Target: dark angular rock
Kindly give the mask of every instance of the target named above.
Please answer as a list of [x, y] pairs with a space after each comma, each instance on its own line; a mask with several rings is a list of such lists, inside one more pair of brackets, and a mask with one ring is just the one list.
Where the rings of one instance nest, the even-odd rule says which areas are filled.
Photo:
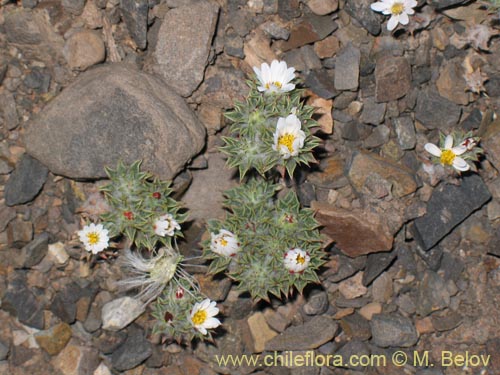
[[350, 43], [340, 51], [337, 54], [335, 66], [335, 88], [338, 90], [353, 90], [358, 88], [359, 82], [359, 71], [361, 54], [359, 49]]
[[386, 109], [386, 103], [377, 103], [374, 97], [367, 97], [363, 102], [363, 108], [360, 119], [361, 122], [373, 125], [377, 125], [381, 124], [384, 120]]
[[499, 77], [495, 75], [491, 77], [490, 77], [488, 81], [485, 83], [485, 87], [486, 91], [490, 97], [500, 97], [500, 77]]
[[17, 111], [16, 102], [13, 94], [9, 92], [5, 91], [0, 95], [0, 113], [3, 115], [4, 125], [8, 130], [12, 130], [16, 128], [19, 124], [18, 112]]
[[461, 112], [461, 107], [442, 97], [433, 89], [425, 89], [427, 90], [420, 91], [417, 98], [417, 105], [415, 111], [415, 118], [419, 121], [428, 129], [443, 129], [448, 128], [456, 124], [459, 120]]
[[50, 306], [50, 310], [63, 321], [71, 325], [76, 320], [76, 311], [77, 307], [76, 302], [83, 297], [93, 297], [96, 292], [96, 287], [91, 285], [81, 286], [74, 282], [72, 282], [61, 291], [57, 292]]
[[295, 18], [299, 17], [301, 13], [300, 8], [300, 4], [299, 0], [278, 0], [278, 13], [281, 18], [288, 21], [294, 18]]
[[149, 9], [148, 0], [120, 0], [120, 5], [122, 17], [127, 27], [127, 28], [138, 48], [142, 49], [146, 49], [147, 39], [148, 13]]
[[416, 133], [413, 121], [410, 116], [400, 117], [394, 120], [394, 124], [399, 144], [403, 150], [410, 150], [414, 148], [416, 144]]
[[15, 218], [16, 218], [16, 210], [12, 208], [4, 206], [3, 204], [0, 204], [0, 232], [3, 232], [9, 223]]
[[355, 313], [345, 317], [340, 320], [340, 325], [345, 334], [346, 334], [351, 338], [356, 340], [367, 341], [371, 336], [371, 332], [369, 322], [363, 317], [359, 313]]
[[315, 189], [313, 184], [308, 182], [305, 182], [299, 186], [297, 193], [300, 202], [302, 206], [306, 207], [310, 207], [312, 201], [316, 200], [317, 198]]
[[427, 267], [433, 271], [438, 271], [441, 266], [441, 262], [443, 254], [443, 250], [441, 246], [438, 245], [427, 251], [426, 251], [419, 247], [417, 247], [416, 252], [424, 261], [427, 265]]
[[320, 69], [322, 65], [320, 60], [314, 51], [313, 47], [309, 45], [304, 46], [284, 53], [283, 60], [287, 62], [288, 66], [293, 66], [297, 71], [306, 72], [312, 69]]
[[427, 0], [427, 3], [433, 7], [439, 10], [444, 9], [449, 7], [467, 3], [470, 1], [468, 0]]
[[[361, 341], [357, 340], [352, 340], [343, 345], [337, 352], [336, 350], [335, 355], [341, 355], [343, 362], [349, 369], [356, 370], [356, 374], [360, 373], [364, 373], [363, 370], [367, 367], [359, 365], [355, 366], [351, 365], [352, 358], [360, 358], [358, 356], [368, 356], [371, 354], [370, 349], [367, 344]], [[353, 371], [348, 373], [354, 373]]]
[[375, 128], [367, 138], [363, 141], [363, 147], [367, 149], [371, 149], [379, 147], [385, 144], [389, 139], [390, 134], [391, 130], [385, 125], [380, 125]]
[[85, 4], [85, 0], [62, 0], [62, 5], [65, 10], [74, 15], [80, 15], [83, 11]]
[[445, 281], [435, 272], [428, 269], [424, 274], [422, 279], [419, 285], [418, 292], [417, 312], [420, 316], [424, 317], [435, 311], [441, 310], [449, 306], [450, 302], [450, 294], [447, 289]]
[[322, 314], [327, 311], [329, 305], [327, 292], [316, 290], [311, 293], [311, 294], [308, 298], [307, 303], [303, 307], [305, 314], [310, 315], [318, 315]]
[[463, 175], [460, 186], [441, 184], [433, 193], [427, 205], [427, 213], [423, 216], [415, 220], [414, 231], [415, 238], [423, 250], [429, 250], [445, 236], [456, 226], [481, 207], [492, 197], [480, 176], [476, 174]]
[[429, 66], [418, 66], [413, 69], [412, 76], [413, 80], [420, 85], [430, 80], [432, 76], [432, 72]]
[[463, 319], [461, 315], [454, 311], [450, 311], [443, 315], [437, 315], [435, 314], [431, 315], [431, 319], [433, 327], [439, 332], [452, 330], [461, 324]]
[[[461, 274], [464, 269], [464, 262], [458, 257], [453, 256], [450, 252], [444, 252], [441, 261], [441, 267], [440, 269], [444, 272], [443, 276], [445, 280], [452, 280], [456, 282], [460, 277]], [[498, 249], [498, 247], [494, 247]]]
[[319, 16], [312, 14], [310, 14], [303, 17], [302, 21], [294, 26], [290, 31], [290, 35], [287, 41], [282, 43], [280, 47], [282, 51], [288, 51], [323, 39], [329, 35], [339, 27], [333, 20], [331, 16]]
[[1, 341], [0, 342], [0, 361], [2, 361], [6, 359], [9, 353], [10, 349], [9, 345], [8, 344]]
[[15, 260], [19, 267], [26, 268], [30, 268], [38, 264], [44, 257], [48, 250], [49, 233], [43, 231], [43, 233], [36, 235], [33, 241], [28, 244], [21, 249], [21, 253], [18, 258]]
[[152, 348], [150, 342], [146, 339], [142, 330], [132, 326], [129, 330], [128, 336], [125, 342], [112, 354], [111, 359], [112, 367], [119, 371], [125, 371], [134, 368], [147, 359], [152, 355]]
[[312, 91], [319, 96], [325, 99], [330, 99], [335, 97], [340, 93], [335, 89], [334, 82], [334, 77], [329, 71], [325, 70], [312, 70], [307, 76], [305, 81], [305, 85]]
[[367, 258], [365, 271], [363, 275], [363, 285], [367, 286], [381, 274], [385, 270], [389, 267], [396, 257], [397, 253], [394, 249], [394, 251], [369, 254]]
[[20, 322], [31, 327], [39, 329], [44, 329], [44, 316], [43, 311], [44, 307], [38, 300], [35, 295], [28, 287], [22, 277], [17, 277], [9, 283], [7, 291], [2, 299], [2, 303], [1, 308], [11, 314], [12, 316], [17, 317]]
[[[467, 132], [470, 131], [475, 130], [479, 128], [482, 120], [482, 115], [480, 110], [476, 108], [459, 124], [460, 128]], [[499, 83], [500, 85], [500, 80]]]
[[47, 178], [48, 172], [47, 168], [37, 160], [26, 154], [25, 154], [11, 175], [5, 186], [5, 199], [6, 205], [11, 206], [22, 204], [29, 202], [35, 198], [42, 188]]
[[31, 9], [35, 8], [38, 3], [38, 0], [22, 0], [22, 4], [23, 8], [26, 8]]
[[379, 58], [376, 65], [375, 72], [376, 85], [375, 92], [376, 100], [379, 102], [386, 102], [398, 99], [402, 97], [408, 93], [411, 87], [411, 68], [408, 60], [404, 57], [395, 57], [391, 55], [384, 55]]
[[346, 2], [345, 7], [346, 12], [352, 17], [356, 19], [370, 34], [374, 35], [378, 35], [381, 31], [381, 26], [383, 18], [378, 14], [371, 9], [370, 6], [373, 2], [370, 0], [359, 0], [355, 1], [350, 1]]
[[378, 314], [373, 316], [370, 322], [373, 342], [380, 347], [409, 347], [414, 345], [418, 340], [418, 335], [413, 323], [409, 318], [396, 314]]
[[24, 82], [25, 86], [32, 89], [37, 93], [47, 93], [49, 89], [51, 78], [50, 72], [46, 69], [36, 67], [25, 77]]

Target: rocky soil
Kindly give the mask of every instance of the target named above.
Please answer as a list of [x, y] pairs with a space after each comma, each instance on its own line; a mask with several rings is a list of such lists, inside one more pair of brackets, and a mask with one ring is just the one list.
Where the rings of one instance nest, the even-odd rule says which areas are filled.
[[[60, 375], [333, 374], [500, 374], [500, 220], [500, 122], [494, 120], [500, 105], [500, 43], [497, 13], [489, 13], [479, 2], [459, 0], [421, 0], [409, 25], [387, 32], [387, 18], [370, 10], [370, 0], [24, 0], [0, 2], [0, 374]], [[316, 107], [323, 145], [316, 155], [320, 163], [314, 169], [298, 171], [296, 188], [303, 205], [314, 208], [322, 225], [328, 261], [321, 274], [322, 284], [309, 287], [303, 295], [257, 304], [234, 290], [227, 279], [206, 277], [203, 267], [193, 267], [204, 293], [219, 303], [223, 322], [212, 343], [179, 344], [152, 334], [153, 316], [115, 288], [121, 272], [113, 257], [88, 262], [76, 234], [85, 218], [95, 218], [104, 208], [97, 188], [104, 182], [104, 166], [143, 159], [145, 168], [165, 179], [173, 179], [177, 194], [191, 212], [181, 249], [187, 255], [198, 255], [206, 220], [224, 215], [221, 192], [239, 183], [217, 149], [226, 131], [223, 113], [247, 93], [246, 76], [256, 64], [282, 59], [299, 71], [310, 104]], [[252, 367], [218, 366], [214, 355], [306, 350], [343, 355], [408, 353], [428, 351], [433, 367], [413, 364], [381, 367]], [[423, 147], [426, 142], [438, 143], [439, 131], [472, 130], [481, 136], [486, 155], [476, 173], [466, 173], [461, 177], [431, 163]], [[442, 350], [492, 356], [488, 366], [439, 366]], [[481, 90], [470, 89], [472, 78], [478, 79]]]

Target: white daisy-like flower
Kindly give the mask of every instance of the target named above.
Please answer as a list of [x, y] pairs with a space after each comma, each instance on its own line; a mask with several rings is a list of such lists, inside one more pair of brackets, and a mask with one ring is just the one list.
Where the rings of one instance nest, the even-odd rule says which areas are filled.
[[303, 250], [299, 248], [294, 248], [286, 252], [284, 256], [284, 264], [287, 269], [292, 273], [300, 273], [304, 271], [307, 267], [310, 261], [310, 257], [308, 253]]
[[240, 244], [236, 235], [229, 231], [224, 229], [221, 229], [218, 234], [211, 233], [211, 250], [216, 253], [220, 255], [227, 256], [233, 256], [240, 251]]
[[381, 12], [385, 15], [391, 15], [386, 28], [390, 31], [394, 30], [399, 23], [406, 26], [409, 22], [409, 15], [413, 15], [415, 12], [413, 8], [418, 4], [416, 0], [383, 0], [371, 4], [371, 9], [377, 12]]
[[216, 318], [213, 317], [218, 314], [219, 310], [216, 306], [216, 302], [209, 299], [206, 299], [201, 302], [195, 304], [191, 310], [190, 319], [195, 329], [199, 330], [203, 335], [207, 335], [207, 329], [212, 329], [217, 327], [222, 323]]
[[425, 150], [434, 156], [440, 158], [440, 163], [445, 166], [453, 166], [456, 170], [461, 171], [466, 171], [470, 169], [469, 164], [462, 158], [458, 156], [461, 155], [467, 151], [467, 147], [462, 144], [453, 148], [453, 138], [451, 135], [447, 135], [445, 139], [444, 148], [442, 149], [431, 143], [428, 143], [424, 145]]
[[286, 62], [284, 61], [273, 60], [270, 67], [267, 63], [261, 63], [261, 68], [253, 67], [253, 69], [261, 85], [257, 87], [260, 92], [273, 93], [282, 93], [291, 91], [295, 88], [295, 84], [290, 83], [295, 77], [295, 69], [292, 67], [288, 68]]
[[300, 150], [304, 146], [304, 142], [306, 137], [305, 133], [301, 129], [301, 122], [295, 114], [290, 114], [285, 118], [279, 117], [277, 124], [276, 131], [274, 134], [274, 140], [273, 149], [280, 152], [280, 153], [285, 160], [293, 156], [297, 156]]
[[104, 228], [102, 224], [97, 224], [91, 223], [83, 228], [83, 229], [77, 232], [79, 236], [80, 240], [84, 245], [86, 250], [95, 254], [99, 253], [105, 249], [109, 246], [109, 241], [108, 230]]
[[155, 222], [153, 227], [155, 234], [162, 237], [166, 236], [170, 236], [170, 237], [174, 236], [175, 230], [180, 230], [180, 226], [178, 222], [174, 218], [172, 214], [166, 214], [159, 217]]

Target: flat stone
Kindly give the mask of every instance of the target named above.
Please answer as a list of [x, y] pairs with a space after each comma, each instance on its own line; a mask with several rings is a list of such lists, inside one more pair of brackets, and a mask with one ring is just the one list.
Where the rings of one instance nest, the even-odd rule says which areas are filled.
[[65, 375], [86, 375], [93, 374], [99, 365], [100, 361], [99, 352], [93, 348], [92, 348], [70, 343], [52, 360], [53, 366]]
[[120, 8], [123, 19], [129, 32], [138, 48], [145, 50], [147, 43], [148, 10], [149, 12], [148, 0], [120, 0]]
[[19, 124], [19, 118], [16, 105], [16, 102], [13, 94], [7, 91], [5, 91], [0, 93], [0, 112], [3, 116], [4, 125], [8, 130], [12, 130], [16, 128]]
[[377, 302], [372, 302], [364, 306], [359, 310], [359, 314], [367, 320], [370, 321], [374, 315], [379, 314], [382, 312], [382, 307], [381, 303]]
[[384, 272], [375, 279], [372, 284], [372, 297], [375, 302], [384, 303], [388, 302], [392, 296], [394, 291], [393, 288], [393, 281], [390, 275], [386, 272]]
[[403, 150], [410, 150], [414, 148], [416, 144], [416, 133], [414, 123], [411, 117], [407, 116], [402, 116], [404, 117], [399, 117], [393, 120], [399, 144]]
[[450, 311], [442, 315], [431, 314], [431, 318], [432, 324], [435, 330], [439, 332], [448, 331], [453, 329], [457, 327], [461, 324], [463, 320], [462, 316], [458, 312]]
[[42, 331], [35, 333], [34, 337], [39, 346], [49, 354], [53, 356], [59, 354], [64, 348], [71, 338], [72, 334], [71, 327], [66, 323], [60, 323], [47, 330]]
[[333, 98], [339, 94], [334, 85], [334, 78], [332, 74], [326, 70], [322, 69], [320, 70], [314, 70], [310, 71], [305, 80], [305, 85], [313, 92], [320, 97], [324, 99], [329, 99]]
[[435, 8], [439, 10], [450, 7], [466, 3], [469, 1], [467, 0], [428, 0], [427, 3]]
[[409, 318], [396, 314], [381, 314], [373, 316], [370, 322], [372, 333], [372, 339], [375, 344], [382, 347], [412, 347], [418, 340], [418, 334], [412, 322]]
[[313, 47], [309, 45], [308, 45], [286, 52], [283, 56], [283, 60], [286, 61], [288, 66], [293, 66], [297, 71], [302, 72], [307, 72], [311, 69], [320, 69], [322, 66], [321, 61], [315, 53]]
[[274, 39], [288, 40], [286, 39], [288, 39], [290, 35], [290, 31], [285, 27], [286, 25], [280, 22], [270, 21], [268, 21], [260, 25], [260, 29], [261, 27], [265, 32]]
[[316, 290], [311, 293], [307, 300], [307, 303], [303, 306], [303, 310], [305, 314], [310, 315], [318, 315], [322, 314], [326, 312], [329, 306], [328, 295], [325, 291], [318, 291]]
[[419, 92], [417, 99], [417, 104], [415, 110], [415, 117], [422, 125], [428, 129], [444, 129], [449, 128], [457, 124], [460, 118], [461, 110], [458, 105], [444, 98], [437, 93], [435, 89], [429, 88]]
[[370, 34], [375, 35], [380, 34], [383, 17], [371, 9], [370, 6], [373, 2], [370, 0], [359, 0], [357, 1], [352, 1], [346, 2], [345, 6], [345, 10], [348, 14], [359, 22]]
[[346, 185], [344, 173], [345, 162], [342, 158], [336, 155], [331, 156], [320, 160], [319, 171], [312, 172], [308, 177], [308, 181], [317, 187], [328, 189], [334, 189]]
[[367, 293], [367, 289], [362, 283], [363, 276], [363, 272], [359, 272], [348, 279], [342, 281], [339, 285], [339, 290], [342, 295], [347, 299], [354, 299], [362, 296]]
[[85, 4], [85, 0], [62, 0], [61, 4], [66, 11], [74, 15], [80, 15], [83, 11]]
[[390, 252], [384, 252], [372, 254], [368, 255], [366, 263], [366, 267], [364, 272], [362, 281], [363, 285], [367, 286], [392, 264], [397, 255], [397, 251], [392, 251]]
[[334, 338], [338, 328], [338, 325], [331, 318], [321, 315], [315, 317], [302, 325], [289, 327], [282, 333], [266, 343], [265, 350], [270, 351], [301, 350], [308, 350], [317, 348]]
[[337, 10], [338, 8], [338, 0], [308, 0], [307, 5], [311, 10], [314, 14], [322, 16], [325, 15], [329, 14]]
[[67, 62], [70, 68], [75, 70], [84, 71], [88, 68], [103, 61], [105, 57], [105, 46], [103, 40], [97, 32], [89, 30], [82, 30], [71, 35], [66, 42], [63, 52]]
[[332, 283], [337, 283], [353, 275], [364, 268], [366, 264], [366, 256], [361, 256], [353, 258], [339, 254], [331, 256], [330, 259], [324, 266], [327, 270], [324, 272], [324, 276]]
[[354, 313], [345, 317], [341, 319], [340, 325], [343, 331], [351, 338], [355, 340], [365, 341], [371, 338], [371, 331], [370, 326], [368, 321], [358, 313]]
[[48, 245], [48, 253], [49, 257], [53, 259], [58, 264], [64, 264], [68, 261], [69, 257], [69, 255], [66, 251], [63, 243], [62, 242], [58, 242], [53, 244]]
[[466, 105], [469, 103], [469, 95], [466, 91], [467, 87], [466, 83], [464, 79], [465, 70], [462, 64], [464, 59], [461, 56], [448, 61], [441, 67], [440, 75], [436, 82], [436, 86], [440, 95], [445, 98], [457, 104]]
[[347, 167], [347, 175], [353, 187], [357, 192], [361, 193], [370, 175], [378, 175], [392, 186], [392, 194], [396, 197], [402, 197], [412, 193], [416, 190], [418, 186], [414, 172], [403, 166], [388, 159], [383, 158], [373, 153], [359, 152], [355, 152], [350, 162]]
[[[480, 176], [476, 174], [471, 174], [462, 176], [460, 185], [442, 184], [435, 189], [427, 205], [427, 211], [425, 215], [414, 220], [413, 234], [418, 243], [423, 250], [428, 250], [433, 247], [455, 227], [469, 216], [476, 210], [482, 207], [492, 196]], [[456, 202], [462, 202], [457, 205]]]
[[374, 97], [369, 97], [363, 100], [363, 107], [360, 119], [361, 122], [373, 125], [377, 125], [381, 124], [384, 120], [386, 109], [386, 103], [377, 103]]
[[334, 241], [339, 249], [345, 254], [351, 257], [377, 252], [391, 250], [393, 242], [393, 237], [388, 228], [384, 219], [378, 215], [374, 213], [361, 210], [345, 210], [324, 203], [316, 202], [312, 202], [311, 207], [317, 211], [316, 218], [323, 227], [322, 232]]
[[359, 70], [361, 54], [359, 49], [351, 44], [349, 44], [337, 53], [335, 67], [335, 88], [338, 90], [354, 90], [358, 88], [359, 82]]
[[15, 169], [11, 174], [10, 177], [5, 186], [5, 201], [8, 206], [12, 206], [26, 203], [32, 201], [38, 194], [42, 188], [48, 176], [48, 169], [37, 160], [26, 154], [25, 153]]
[[481, 111], [477, 108], [476, 108], [472, 110], [472, 112], [459, 124], [460, 128], [464, 130], [466, 132], [474, 130], [479, 129], [480, 126], [482, 121], [482, 115]]
[[141, 301], [128, 297], [122, 297], [109, 302], [104, 305], [102, 309], [102, 318], [103, 324], [102, 328], [108, 330], [117, 331], [127, 326], [145, 311], [145, 306]]
[[44, 328], [44, 316], [43, 311], [44, 307], [28, 287], [23, 279], [19, 277], [9, 282], [6, 293], [2, 298], [2, 303], [1, 308], [15, 317], [22, 323], [33, 328], [42, 329]]
[[405, 57], [396, 57], [388, 55], [384, 55], [377, 59], [375, 71], [375, 80], [376, 84], [375, 91], [376, 100], [379, 102], [386, 102], [398, 99], [406, 95], [409, 91], [411, 87], [411, 67], [408, 61]]
[[48, 249], [49, 234], [47, 232], [43, 232], [43, 233], [36, 235], [34, 239], [27, 245], [22, 248], [20, 253], [15, 262], [16, 266], [20, 268], [30, 268], [40, 263], [47, 253]]
[[201, 292], [208, 298], [213, 301], [221, 302], [225, 300], [231, 288], [232, 283], [230, 279], [226, 278], [221, 279], [217, 277], [210, 275], [195, 275], [200, 287]]
[[497, 169], [500, 168], [500, 120], [496, 120], [491, 123], [488, 126], [485, 133], [481, 138], [481, 142], [484, 147], [488, 153], [488, 161], [492, 163]]
[[219, 9], [218, 5], [205, 1], [201, 1], [173, 9], [166, 13], [159, 30], [157, 43], [152, 54], [154, 62], [152, 70], [183, 97], [189, 96], [199, 85], [203, 80], [205, 68], [207, 64], [211, 44], [217, 21]]
[[321, 41], [317, 41], [314, 45], [314, 50], [318, 57], [322, 59], [333, 57], [337, 52], [340, 48], [339, 41], [336, 37], [332, 35], [327, 37]]
[[437, 273], [430, 270], [426, 270], [419, 285], [418, 290], [417, 312], [420, 316], [424, 317], [435, 311], [441, 310], [449, 306], [450, 302], [450, 294], [448, 291], [445, 281]]
[[77, 303], [80, 298], [87, 297], [91, 297], [95, 294], [96, 290], [95, 286], [88, 285], [82, 286], [75, 282], [71, 282], [62, 289], [56, 293], [51, 303], [50, 308], [52, 313], [66, 323], [71, 324], [75, 322], [77, 310]]
[[325, 38], [338, 28], [338, 25], [334, 22], [330, 16], [319, 16], [312, 14], [303, 17], [302, 21], [293, 26], [290, 31], [290, 36], [287, 41], [280, 44], [280, 49], [284, 52], [316, 42]]
[[[356, 356], [360, 356], [362, 358], [371, 356], [370, 349], [367, 344], [359, 340], [355, 339], [349, 341], [333, 354], [336, 356], [338, 355], [342, 357], [342, 361], [345, 366], [341, 366], [349, 368], [348, 373], [351, 374], [358, 374], [365, 373], [366, 366], [356, 365], [355, 367], [351, 362], [353, 358], [360, 358]], [[358, 363], [362, 363], [360, 360]]]
[[119, 371], [125, 371], [134, 368], [151, 356], [152, 352], [151, 344], [145, 337], [143, 331], [134, 327], [129, 332], [127, 339], [111, 356], [111, 361], [113, 368]]
[[115, 166], [119, 160], [129, 164], [137, 160], [143, 160], [142, 167], [163, 179], [170, 180], [181, 170], [189, 159], [200, 151], [204, 145], [205, 129], [181, 97], [175, 94], [160, 80], [124, 64], [113, 64], [91, 70], [83, 74], [47, 105], [37, 118], [28, 127], [25, 138], [28, 152], [41, 161], [53, 172], [72, 178], [97, 178], [106, 177], [104, 166]]
[[260, 312], [256, 312], [247, 319], [247, 323], [249, 327], [253, 340], [254, 349], [254, 353], [259, 353], [264, 351], [267, 342], [271, 340], [279, 334], [272, 330], [267, 323], [264, 314]]
[[379, 125], [374, 129], [370, 135], [364, 140], [363, 145], [365, 149], [371, 149], [379, 147], [385, 144], [389, 139], [390, 134], [391, 130], [385, 125]]
[[2, 232], [6, 229], [8, 224], [14, 219], [16, 218], [16, 210], [10, 207], [5, 206], [4, 204], [0, 202], [0, 232]]
[[12, 246], [16, 248], [21, 248], [25, 245], [29, 243], [33, 238], [33, 223], [30, 221], [25, 221], [19, 218], [17, 218], [9, 223], [7, 230], [7, 235], [8, 243]]

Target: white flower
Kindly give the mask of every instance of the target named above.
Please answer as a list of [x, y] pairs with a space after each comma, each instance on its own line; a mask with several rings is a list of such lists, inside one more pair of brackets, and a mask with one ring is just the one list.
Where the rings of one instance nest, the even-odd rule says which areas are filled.
[[287, 68], [287, 64], [283, 61], [273, 60], [270, 67], [267, 63], [261, 63], [261, 70], [254, 66], [253, 69], [261, 85], [257, 87], [260, 92], [273, 93], [281, 93], [291, 91], [295, 88], [295, 84], [290, 83], [295, 77], [295, 70], [293, 67]]
[[306, 135], [301, 129], [301, 123], [295, 114], [291, 114], [285, 118], [280, 117], [278, 120], [276, 131], [274, 135], [274, 140], [273, 149], [280, 152], [284, 159], [288, 159], [292, 156], [298, 155], [299, 151], [303, 146]]
[[155, 222], [153, 226], [155, 234], [162, 237], [166, 236], [174, 236], [175, 230], [180, 230], [181, 227], [171, 214], [166, 214], [159, 217]]
[[216, 253], [220, 255], [227, 256], [233, 256], [240, 251], [240, 243], [239, 243], [236, 235], [231, 232], [224, 229], [221, 229], [217, 235], [211, 232], [211, 250]]
[[100, 252], [109, 246], [108, 230], [104, 229], [102, 224], [94, 225], [96, 224], [92, 223], [86, 226], [81, 230], [77, 232], [79, 236], [81, 242], [85, 245], [85, 249], [90, 252], [96, 254]]
[[216, 306], [216, 302], [206, 299], [201, 302], [195, 304], [191, 311], [190, 318], [192, 323], [194, 327], [204, 335], [208, 334], [207, 333], [207, 329], [217, 328], [221, 323], [217, 318], [213, 317], [218, 314], [219, 310]]
[[286, 252], [284, 258], [284, 264], [287, 269], [292, 273], [300, 273], [304, 271], [307, 267], [310, 261], [310, 257], [308, 253], [299, 248], [295, 248]]
[[371, 9], [377, 12], [381, 12], [385, 15], [392, 15], [388, 22], [387, 29], [390, 31], [394, 30], [399, 22], [403, 25], [407, 25], [409, 23], [409, 19], [408, 15], [413, 15], [415, 12], [413, 8], [418, 4], [416, 0], [381, 0], [381, 1], [371, 4]]
[[461, 171], [467, 171], [470, 167], [468, 163], [462, 158], [457, 155], [461, 155], [467, 151], [467, 147], [463, 144], [455, 147], [453, 147], [453, 137], [449, 134], [445, 139], [444, 149], [442, 149], [431, 143], [427, 143], [424, 147], [426, 151], [435, 156], [440, 158], [440, 164], [447, 166], [453, 166], [456, 170]]

